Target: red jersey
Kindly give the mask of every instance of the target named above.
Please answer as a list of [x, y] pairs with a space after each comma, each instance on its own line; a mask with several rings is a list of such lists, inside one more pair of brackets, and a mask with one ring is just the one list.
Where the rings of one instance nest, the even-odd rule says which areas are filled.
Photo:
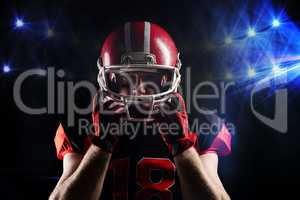
[[[152, 200], [156, 199], [167, 200], [178, 200], [182, 199], [179, 181], [176, 171], [176, 167], [167, 147], [159, 134], [153, 134], [153, 130], [147, 128], [145, 133], [145, 123], [135, 124], [139, 126], [139, 130], [143, 130], [143, 134], [136, 134], [133, 140], [126, 136], [121, 137], [113, 153], [105, 180], [100, 199], [111, 200], [124, 200], [128, 199], [145, 200]], [[80, 131], [78, 125], [72, 127], [68, 126], [62, 121], [55, 135], [55, 142], [58, 158], [62, 160], [64, 155], [70, 152], [76, 152], [84, 154], [90, 145], [88, 137], [88, 129], [84, 132]], [[216, 134], [198, 134], [198, 139], [194, 146], [200, 154], [214, 152], [221, 156], [228, 155], [231, 150], [231, 135], [223, 123]], [[76, 121], [83, 120], [87, 120], [91, 122], [93, 117], [89, 120], [85, 117], [77, 116]], [[200, 116], [201, 120], [208, 120]]]

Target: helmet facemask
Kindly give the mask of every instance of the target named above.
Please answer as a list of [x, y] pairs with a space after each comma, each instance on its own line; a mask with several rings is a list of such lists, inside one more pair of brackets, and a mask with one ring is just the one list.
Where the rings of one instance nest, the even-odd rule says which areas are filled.
[[103, 66], [99, 61], [97, 62], [99, 70], [98, 81], [102, 94], [120, 103], [124, 106], [126, 112], [127, 120], [140, 121], [152, 121], [151, 115], [159, 111], [159, 106], [162, 102], [167, 101], [172, 93], [176, 92], [180, 82], [180, 75], [179, 71], [180, 67], [180, 62], [178, 62], [178, 66], [173, 66], [159, 65], [155, 64], [155, 57], [149, 54], [142, 56], [142, 53], [133, 53], [122, 56], [122, 64], [120, 65]]

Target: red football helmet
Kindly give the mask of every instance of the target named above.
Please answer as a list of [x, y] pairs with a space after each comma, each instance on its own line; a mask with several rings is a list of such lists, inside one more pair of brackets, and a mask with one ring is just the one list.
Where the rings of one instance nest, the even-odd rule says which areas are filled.
[[[108, 35], [103, 44], [97, 64], [99, 69], [98, 82], [102, 93], [107, 95], [114, 100], [123, 103], [127, 111], [127, 118], [132, 119], [127, 105], [134, 103], [151, 103], [151, 114], [157, 103], [168, 100], [171, 93], [176, 92], [180, 82], [180, 71], [181, 64], [178, 51], [173, 40], [167, 32], [161, 27], [155, 24], [148, 22], [127, 22], [124, 26]], [[143, 76], [143, 82], [148, 84], [148, 88], [152, 88], [151, 92], [138, 93], [136, 81], [134, 81], [135, 74], [138, 77]], [[122, 93], [122, 87], [129, 87], [127, 94]]]

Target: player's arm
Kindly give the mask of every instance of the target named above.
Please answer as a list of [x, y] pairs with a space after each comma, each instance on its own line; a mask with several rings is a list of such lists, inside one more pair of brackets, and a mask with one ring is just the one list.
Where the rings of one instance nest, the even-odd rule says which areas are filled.
[[222, 184], [218, 180], [217, 172], [208, 170], [208, 168], [216, 164], [214, 158], [209, 158], [209, 156], [202, 157], [202, 160], [198, 153], [193, 146], [175, 157], [174, 159], [177, 168], [181, 186], [183, 198], [189, 200], [200, 199], [204, 199], [225, 200], [230, 199], [229, 197], [223, 188]]
[[[63, 159], [63, 173], [54, 190], [48, 199], [98, 199], [100, 195], [111, 154], [109, 150], [104, 148], [102, 149], [92, 144], [90, 146], [85, 154], [83, 152], [79, 152], [71, 138], [68, 137], [62, 125], [60, 125], [56, 133], [55, 140], [55, 144], [57, 152], [57, 156], [59, 159]], [[96, 139], [95, 143], [99, 140], [95, 138]]]
[[208, 175], [212, 180], [219, 188], [219, 190], [221, 190], [222, 199], [227, 200], [231, 199], [230, 198], [230, 197], [226, 191], [219, 177], [218, 172], [218, 155], [215, 153], [209, 153], [201, 155], [200, 154], [200, 158]]
[[[205, 190], [205, 188], [209, 188], [206, 190], [212, 192], [212, 195], [216, 194], [215, 198], [225, 200], [231, 199], [230, 198], [223, 186], [223, 185], [218, 175], [218, 154], [222, 156], [228, 155], [231, 150], [231, 136], [224, 124], [221, 124], [219, 133], [210, 138], [212, 142], [207, 145], [201, 144], [207, 148], [200, 148], [198, 142], [196, 146], [195, 144], [196, 149], [192, 147], [175, 157], [175, 162], [178, 169], [179, 176], [181, 180], [181, 184], [184, 191], [183, 194], [185, 199], [193, 199], [195, 192], [189, 191], [194, 189], [199, 191], [199, 193], [208, 194], [204, 191], [199, 190]], [[184, 179], [186, 178], [193, 175], [199, 182], [203, 178], [202, 184], [195, 184], [187, 187], [185, 186], [189, 184], [185, 181], [193, 180], [193, 176], [191, 179]], [[195, 173], [200, 176], [196, 178]], [[203, 174], [202, 178], [201, 178], [201, 174]], [[200, 156], [196, 156], [200, 154]]]
[[[158, 116], [157, 115], [159, 122], [164, 123], [176, 125], [179, 128], [171, 129], [170, 125], [168, 130], [160, 130], [163, 139], [167, 145], [171, 154], [174, 156], [175, 164], [178, 170], [179, 179], [182, 189], [183, 198], [187, 200], [200, 199], [217, 199], [215, 200], [229, 199], [222, 186], [218, 181], [217, 171], [210, 171], [206, 169], [210, 165], [214, 165], [215, 169], [217, 169], [217, 160], [214, 160], [206, 155], [201, 158], [198, 151], [194, 147], [197, 137], [197, 135], [190, 132], [188, 126], [188, 119], [183, 98], [179, 94], [175, 94], [175, 98], [170, 101], [165, 103], [164, 107], [160, 110], [164, 112], [162, 117]], [[217, 144], [220, 140], [215, 140]], [[165, 112], [168, 111], [176, 111], [174, 112]]]
[[[78, 154], [68, 154], [75, 151], [72, 146], [72, 142], [69, 141], [61, 125], [56, 135], [55, 141], [58, 158], [63, 158], [64, 162], [64, 172], [56, 187], [50, 197], [50, 199], [99, 199], [102, 190], [105, 177], [109, 164], [113, 150], [116, 145], [118, 140], [117, 136], [112, 135], [104, 130], [110, 130], [106, 128], [112, 123], [116, 123], [117, 115], [122, 110], [118, 107], [114, 106], [112, 101], [105, 101], [103, 106], [113, 111], [114, 115], [100, 116], [99, 110], [94, 98], [93, 121], [95, 131], [94, 135], [88, 140], [91, 144], [87, 151], [82, 158]], [[101, 119], [101, 126], [100, 123], [100, 117]], [[100, 131], [102, 135], [100, 136]]]
[[53, 191], [49, 197], [49, 199], [59, 199], [58, 196], [58, 194], [60, 191], [62, 183], [73, 174], [74, 171], [76, 170], [82, 159], [82, 154], [78, 153], [72, 153], [70, 152], [65, 155], [63, 159], [63, 172]]
[[111, 154], [107, 152], [102, 150], [98, 147], [92, 144], [88, 150], [85, 154], [81, 160], [80, 154], [66, 154], [64, 157], [64, 169], [63, 174], [60, 179], [56, 187], [51, 195], [49, 199], [76, 199], [99, 199], [103, 184], [104, 180], [108, 167], [111, 156]]

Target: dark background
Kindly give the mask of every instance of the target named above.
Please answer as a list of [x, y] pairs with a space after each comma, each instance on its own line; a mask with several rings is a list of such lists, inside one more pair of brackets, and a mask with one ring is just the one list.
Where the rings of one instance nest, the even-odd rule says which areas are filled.
[[[66, 76], [58, 81], [75, 80], [73, 81], [88, 80], [96, 84], [96, 76], [97, 72], [96, 61], [99, 49], [106, 35], [116, 27], [128, 21], [139, 20], [147, 20], [162, 25], [173, 37], [182, 55], [183, 66], [192, 66], [192, 84], [196, 83], [207, 78], [216, 71], [223, 71], [213, 64], [213, 55], [203, 52], [204, 41], [201, 36], [205, 30], [215, 26], [211, 20], [210, 10], [216, 6], [228, 6], [228, 12], [232, 12], [229, 8], [238, 1], [140, 1], [136, 2], [126, 1], [66, 1], [2, 1], [0, 5], [0, 63], [9, 62], [13, 70], [9, 74], [0, 74], [1, 100], [1, 130], [0, 150], [1, 154], [0, 169], [0, 199], [46, 199], [52, 190], [62, 170], [62, 163], [56, 159], [53, 140], [57, 126], [59, 116], [54, 114], [30, 115], [21, 112], [15, 104], [12, 93], [14, 81], [19, 74], [27, 69], [53, 66], [57, 69], [62, 69], [66, 70]], [[251, 112], [246, 92], [239, 92], [229, 96], [227, 108], [227, 119], [236, 125], [236, 133], [233, 140], [233, 153], [229, 156], [220, 160], [220, 175], [225, 186], [232, 199], [286, 199], [297, 198], [299, 185], [300, 169], [299, 155], [300, 151], [298, 125], [300, 113], [298, 101], [299, 95], [297, 84], [298, 79], [288, 84], [289, 94], [288, 133], [284, 134], [277, 132], [261, 123]], [[36, 107], [45, 106], [47, 98], [46, 83], [46, 77], [34, 77], [25, 83], [22, 94], [25, 102]], [[300, 21], [299, 7], [300, 2], [296, 1], [273, 1], [274, 6], [283, 7], [294, 22]], [[24, 16], [24, 20], [28, 22], [24, 30], [13, 30], [13, 24], [16, 16]], [[80, 105], [84, 106], [90, 100], [85, 91], [81, 91], [77, 99]], [[261, 106], [267, 113], [271, 111], [274, 102], [271, 98]], [[48, 39], [45, 34], [48, 27], [53, 28], [55, 35]], [[88, 98], [82, 99], [83, 94]]]

